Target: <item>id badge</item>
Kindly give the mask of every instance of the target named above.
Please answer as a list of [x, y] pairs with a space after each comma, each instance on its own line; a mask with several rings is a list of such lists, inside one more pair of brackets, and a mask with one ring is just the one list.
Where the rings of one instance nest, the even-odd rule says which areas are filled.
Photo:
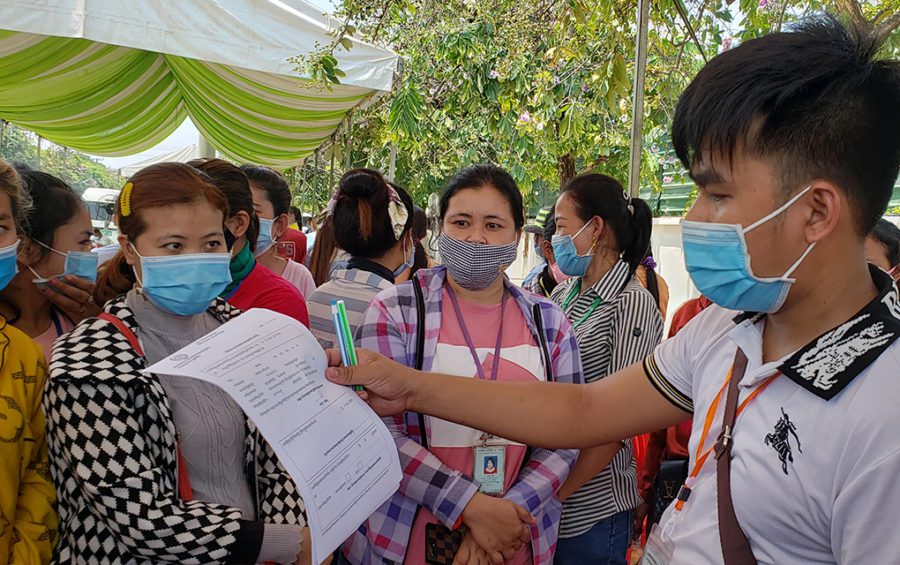
[[474, 464], [473, 477], [480, 485], [479, 491], [486, 494], [503, 494], [505, 482], [505, 460], [506, 450], [505, 446], [480, 446], [474, 448]]
[[662, 528], [656, 523], [651, 530], [644, 548], [644, 553], [639, 565], [668, 565], [672, 560], [674, 549], [670, 540], [664, 540], [662, 534]]

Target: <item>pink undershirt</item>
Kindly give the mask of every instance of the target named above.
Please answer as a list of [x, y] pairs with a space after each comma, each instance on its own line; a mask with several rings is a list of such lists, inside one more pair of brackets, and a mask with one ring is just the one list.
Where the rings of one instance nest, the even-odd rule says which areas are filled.
[[[539, 350], [516, 301], [508, 296], [505, 308], [498, 381], [526, 381], [543, 380], [543, 367]], [[481, 432], [429, 416], [430, 430], [429, 440], [430, 452], [451, 468], [472, 478], [474, 461], [474, 445], [482, 445], [477, 439]], [[442, 297], [442, 320], [432, 371], [477, 378], [474, 361], [445, 288]], [[458, 299], [461, 312], [482, 365], [486, 378], [492, 379], [493, 361], [500, 321], [501, 304], [489, 305], [475, 304]], [[425, 524], [438, 522], [428, 510], [421, 507], [413, 527], [404, 563], [408, 565], [424, 563]], [[506, 446], [506, 474], [504, 483], [506, 491], [515, 483], [527, 449], [525, 445], [511, 444]], [[533, 562], [530, 545], [525, 545], [515, 557], [506, 563], [518, 565]]]
[[52, 345], [60, 336], [74, 329], [74, 324], [64, 315], [57, 312], [56, 316], [59, 322], [63, 334], [58, 334], [56, 324], [51, 323], [47, 330], [33, 339], [42, 349], [45, 359], [49, 364], [51, 353]]

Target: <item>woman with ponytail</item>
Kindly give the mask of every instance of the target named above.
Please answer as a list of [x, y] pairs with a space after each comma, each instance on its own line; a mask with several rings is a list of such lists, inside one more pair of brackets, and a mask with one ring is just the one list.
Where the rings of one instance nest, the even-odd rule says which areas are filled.
[[96, 291], [105, 312], [83, 321], [55, 343], [44, 397], [50, 464], [59, 499], [59, 540], [54, 560], [58, 563], [254, 563], [258, 562], [309, 563], [310, 549], [299, 492], [266, 442], [232, 399], [215, 386], [194, 379], [143, 372], [146, 368], [236, 317], [240, 313], [218, 295], [231, 283], [230, 262], [223, 225], [229, 216], [227, 200], [205, 175], [187, 164], [163, 163], [145, 168], [132, 176], [120, 194], [115, 213], [121, 249], [101, 272]]
[[[649, 250], [652, 222], [651, 211], [643, 199], [627, 197], [621, 183], [600, 173], [575, 177], [565, 187], [555, 206], [556, 234], [552, 239], [553, 254], [561, 271], [572, 278], [557, 286], [551, 297], [565, 312], [573, 326], [580, 350], [585, 382], [594, 382], [646, 357], [661, 340], [663, 321], [654, 298], [637, 280], [634, 273]], [[633, 510], [640, 505], [636, 482], [636, 466], [631, 441], [626, 441], [581, 451], [578, 461], [558, 494], [564, 503], [555, 563], [562, 565], [589, 563], [623, 564], [630, 539]]]
[[65, 182], [46, 173], [17, 165], [17, 172], [32, 203], [24, 229], [24, 236], [18, 250], [19, 272], [0, 294], [0, 312], [7, 321], [34, 339], [48, 358], [55, 339], [72, 329], [76, 323], [87, 317], [95, 316], [100, 310], [93, 300], [94, 283], [97, 274], [98, 254], [90, 252], [92, 228], [90, 215], [83, 201]]
[[405, 273], [413, 264], [415, 248], [411, 230], [414, 211], [412, 199], [404, 189], [389, 184], [378, 171], [357, 168], [344, 174], [326, 212], [333, 230], [334, 240], [338, 247], [350, 253], [350, 259], [345, 269], [338, 269], [330, 280], [314, 291], [309, 298], [311, 330], [324, 348], [334, 347], [336, 337], [331, 310], [331, 301], [337, 299], [345, 301], [349, 322], [354, 335], [371, 300], [381, 291], [393, 286], [397, 277]]
[[249, 181], [245, 173], [238, 167], [221, 159], [199, 159], [188, 163], [210, 177], [215, 186], [222, 192], [228, 203], [230, 217], [225, 222], [225, 239], [232, 256], [230, 266], [232, 282], [219, 295], [232, 305], [244, 311], [256, 308], [264, 308], [292, 317], [308, 327], [309, 319], [305, 300], [299, 290], [286, 280], [265, 267], [254, 255], [261, 223], [254, 210], [254, 204]]

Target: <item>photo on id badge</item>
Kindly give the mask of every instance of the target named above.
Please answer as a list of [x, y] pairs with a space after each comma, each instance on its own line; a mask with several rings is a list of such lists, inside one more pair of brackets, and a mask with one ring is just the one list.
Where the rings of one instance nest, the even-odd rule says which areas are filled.
[[504, 480], [505, 446], [482, 446], [475, 448], [474, 466], [473, 473], [474, 479], [479, 483], [481, 492], [488, 494], [502, 494], [504, 487]]

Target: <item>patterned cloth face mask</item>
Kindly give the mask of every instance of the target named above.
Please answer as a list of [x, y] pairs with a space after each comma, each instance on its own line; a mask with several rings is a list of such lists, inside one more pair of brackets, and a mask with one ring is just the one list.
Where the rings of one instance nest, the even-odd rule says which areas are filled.
[[518, 245], [516, 241], [503, 245], [493, 245], [476, 243], [454, 239], [442, 233], [438, 239], [438, 247], [443, 262], [453, 280], [463, 288], [473, 291], [483, 290], [492, 284], [501, 274], [508, 267], [514, 262], [517, 256]]

